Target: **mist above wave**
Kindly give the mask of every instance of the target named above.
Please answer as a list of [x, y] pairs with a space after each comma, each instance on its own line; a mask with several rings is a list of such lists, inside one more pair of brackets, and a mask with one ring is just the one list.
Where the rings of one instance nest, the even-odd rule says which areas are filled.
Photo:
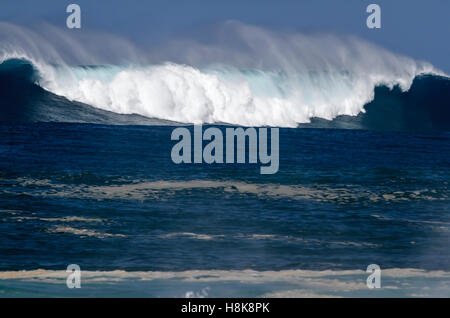
[[[138, 114], [143, 116], [187, 123], [228, 123], [237, 125], [294, 127], [301, 123], [308, 123], [314, 117], [330, 120], [341, 115], [355, 116], [364, 111], [364, 105], [373, 100], [375, 87], [383, 85], [392, 88], [397, 86], [404, 91], [409, 89], [415, 77], [422, 74], [443, 74], [430, 64], [392, 53], [358, 38], [325, 34], [311, 35], [275, 32], [234, 22], [226, 22], [216, 31], [217, 37], [211, 43], [204, 43], [194, 40], [179, 39], [150, 50], [140, 50], [125, 40], [111, 35], [93, 34], [74, 37], [54, 27], [45, 26], [46, 38], [29, 29], [4, 23], [0, 24], [0, 62], [14, 57], [31, 61], [39, 73], [38, 84], [52, 93], [105, 110], [121, 114]], [[95, 65], [90, 67], [77, 65]]]

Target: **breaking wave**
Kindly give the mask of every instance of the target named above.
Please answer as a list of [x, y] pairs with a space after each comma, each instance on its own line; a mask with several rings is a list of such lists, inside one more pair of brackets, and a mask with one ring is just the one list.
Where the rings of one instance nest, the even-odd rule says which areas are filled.
[[[4, 24], [0, 26], [8, 29], [8, 38], [0, 40], [0, 113], [5, 121], [65, 121], [123, 123], [133, 122], [146, 124], [149, 117], [161, 121], [185, 123], [226, 123], [235, 125], [297, 127], [300, 123], [326, 127], [331, 124], [346, 128], [379, 128], [382, 121], [389, 130], [413, 126], [446, 129], [450, 126], [450, 113], [449, 108], [450, 82], [446, 75], [429, 64], [396, 54], [356, 38], [325, 35], [282, 34], [236, 23], [227, 23], [222, 31], [233, 34], [238, 43], [232, 47], [223, 43], [207, 45], [195, 42], [172, 44], [167, 52], [179, 52], [184, 47], [183, 53], [167, 54], [170, 61], [147, 60], [128, 55], [114, 64], [95, 64], [91, 67], [67, 63], [53, 43], [37, 44], [29, 30]], [[374, 109], [370, 118], [364, 116], [370, 107]], [[87, 56], [90, 49], [85, 48], [78, 55]]]

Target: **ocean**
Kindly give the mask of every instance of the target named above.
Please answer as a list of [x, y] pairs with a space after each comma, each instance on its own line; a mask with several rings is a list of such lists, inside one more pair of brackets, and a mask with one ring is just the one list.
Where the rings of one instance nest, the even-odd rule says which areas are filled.
[[[395, 73], [364, 88], [355, 84], [362, 80], [344, 72], [291, 74], [243, 70], [199, 70], [172, 64], [137, 70], [114, 66], [79, 66], [69, 69], [17, 57], [2, 59], [0, 73], [0, 297], [110, 296], [115, 297], [347, 297], [450, 296], [450, 81], [445, 75], [418, 69], [401, 80]], [[193, 123], [224, 130], [228, 127], [279, 127], [279, 170], [275, 175], [261, 175], [259, 164], [175, 164], [171, 158], [171, 132], [180, 125], [193, 131]], [[66, 269], [72, 263], [81, 268], [81, 289], [66, 287]], [[368, 289], [366, 268], [373, 263], [381, 268], [381, 288]], [[304, 80], [306, 76], [310, 90], [300, 97], [293, 93], [295, 80]], [[306, 104], [296, 109], [295, 95]], [[332, 82], [331, 90], [321, 87]]]
[[[295, 283], [283, 280], [283, 273], [295, 276], [291, 271], [312, 271], [316, 275], [326, 270], [335, 276], [343, 271], [361, 277], [352, 281], [367, 293], [365, 268], [370, 264], [377, 264], [383, 269], [423, 270], [429, 273], [444, 271], [447, 288], [450, 265], [449, 240], [450, 168], [450, 136], [448, 132], [435, 133], [389, 132], [335, 129], [280, 129], [280, 169], [276, 175], [260, 175], [258, 165], [242, 164], [175, 164], [170, 160], [172, 126], [124, 126], [58, 123], [27, 123], [23, 124], [1, 124], [0, 129], [0, 218], [0, 256], [0, 277], [8, 277], [7, 272], [24, 271], [17, 280], [0, 280], [1, 295], [40, 295], [40, 275], [63, 270], [70, 264], [78, 264], [83, 271], [108, 273], [114, 277], [136, 272], [140, 275], [172, 275], [187, 271], [199, 271], [187, 276], [185, 284], [170, 276], [158, 292], [153, 286], [146, 292], [154, 296], [180, 296], [194, 288], [211, 288], [209, 295], [227, 295], [223, 288], [235, 295], [259, 296], [270, 292], [290, 290]], [[236, 272], [253, 271], [268, 278], [257, 279], [243, 289], [234, 290], [226, 276], [236, 276]], [[37, 276], [38, 287], [28, 286], [27, 272], [39, 269], [46, 270]], [[125, 284], [113, 280], [98, 288], [107, 295], [117, 293], [113, 284]], [[140, 279], [129, 279], [136, 286], [135, 295], [148, 288]], [[277, 284], [275, 291], [263, 286]], [[63, 279], [57, 287], [67, 289]], [[164, 285], [177, 284], [177, 288]], [[171, 294], [166, 288], [175, 289]]]

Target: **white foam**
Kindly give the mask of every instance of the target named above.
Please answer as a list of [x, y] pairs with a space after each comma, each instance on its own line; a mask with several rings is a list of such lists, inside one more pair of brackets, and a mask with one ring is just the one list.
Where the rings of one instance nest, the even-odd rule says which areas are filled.
[[47, 230], [49, 231], [47, 232], [54, 233], [71, 234], [76, 235], [82, 237], [93, 237], [101, 239], [105, 238], [118, 237], [126, 237], [125, 235], [121, 234], [114, 234], [87, 229], [83, 229], [70, 227], [66, 226], [56, 226]]
[[[20, 178], [15, 180], [20, 186], [33, 188], [29, 195], [46, 197], [89, 198], [100, 200], [114, 199], [133, 200], [146, 200], [166, 198], [176, 195], [180, 191], [205, 189], [228, 195], [255, 195], [259, 197], [269, 197], [275, 199], [306, 200], [321, 202], [336, 202], [340, 204], [346, 204], [363, 200], [369, 200], [375, 202], [431, 201], [444, 201], [449, 199], [449, 192], [445, 189], [431, 195], [428, 189], [409, 191], [385, 192], [367, 188], [345, 186], [335, 187], [324, 185], [283, 185], [267, 183], [250, 183], [233, 180], [196, 180], [176, 181], [170, 180], [148, 181], [137, 180], [131, 183], [117, 185], [97, 186], [78, 184], [73, 185], [54, 183], [46, 179], [34, 179]], [[6, 189], [2, 191], [10, 191]]]
[[[139, 287], [136, 282], [143, 283], [147, 282], [156, 287], [156, 292], [166, 293], [169, 286], [177, 285], [176, 291], [182, 290], [187, 287], [197, 286], [212, 293], [222, 291], [224, 284], [226, 296], [230, 296], [230, 289], [233, 296], [242, 295], [242, 291], [253, 290], [255, 295], [261, 297], [387, 297], [448, 297], [450, 288], [450, 273], [445, 271], [428, 271], [420, 269], [406, 268], [382, 269], [382, 288], [378, 290], [367, 289], [366, 280], [369, 274], [362, 270], [302, 270], [298, 269], [275, 271], [235, 270], [203, 270], [169, 271], [162, 272], [154, 271], [140, 271], [132, 272], [119, 270], [109, 271], [90, 271], [82, 270], [83, 289], [88, 288], [90, 284], [97, 284], [97, 295], [107, 294], [116, 288], [122, 284], [131, 284], [139, 293]], [[68, 273], [64, 270], [41, 270], [0, 272], [0, 280], [14, 281], [13, 287], [20, 288], [20, 282], [33, 282], [37, 284], [47, 284], [65, 285]], [[43, 285], [36, 292], [42, 292]]]
[[[102, 277], [106, 278], [111, 277], [118, 279], [137, 279], [144, 280], [167, 279], [180, 279], [188, 281], [200, 281], [204, 282], [217, 281], [244, 281], [256, 283], [266, 281], [293, 281], [302, 280], [305, 278], [331, 278], [341, 276], [350, 276], [360, 275], [367, 276], [365, 270], [302, 270], [298, 269], [275, 271], [258, 271], [249, 269], [243, 270], [198, 270], [176, 271], [125, 271], [121, 270], [107, 271], [91, 271], [83, 270], [83, 275], [85, 279], [92, 280]], [[383, 276], [397, 278], [441, 278], [446, 280], [450, 279], [450, 272], [441, 270], [429, 271], [421, 269], [411, 268], [388, 268], [383, 270]], [[66, 278], [67, 274], [65, 270], [54, 270], [36, 269], [38, 270], [20, 271], [6, 271], [0, 272], [0, 279], [25, 279], [29, 280], [46, 278], [51, 279]]]
[[215, 123], [219, 122], [249, 126], [268, 126], [294, 127], [299, 123], [308, 123], [313, 116], [330, 120], [340, 115], [356, 115], [364, 111], [364, 105], [373, 99], [375, 87], [379, 85], [393, 86], [398, 84], [405, 90], [409, 89], [414, 78], [421, 73], [431, 72], [432, 69], [406, 60], [405, 68], [393, 69], [381, 74], [379, 67], [373, 75], [368, 70], [346, 77], [337, 70], [326, 70], [319, 74], [309, 74], [307, 70], [292, 74], [285, 74], [284, 85], [289, 88], [287, 92], [275, 91], [270, 95], [256, 88], [254, 82], [262, 82], [266, 86], [282, 85], [279, 77], [264, 70], [257, 70], [257, 79], [248, 76], [237, 69], [222, 69], [215, 71], [203, 70], [190, 66], [169, 63], [161, 65], [110, 71], [116, 73], [106, 80], [103, 76], [104, 69], [79, 77], [73, 77], [73, 73], [81, 73], [79, 69], [71, 69], [69, 73], [56, 72], [54, 78], [43, 83], [44, 88], [69, 99], [86, 103], [102, 109], [122, 114], [138, 114], [149, 117], [187, 123]]

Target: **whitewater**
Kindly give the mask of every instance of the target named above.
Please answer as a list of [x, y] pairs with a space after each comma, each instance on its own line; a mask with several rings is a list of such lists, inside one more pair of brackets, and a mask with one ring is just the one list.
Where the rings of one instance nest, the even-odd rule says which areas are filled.
[[[445, 75], [431, 64], [393, 53], [355, 37], [324, 34], [309, 35], [296, 33], [282, 33], [234, 22], [224, 23], [220, 33], [232, 36], [237, 45], [231, 45], [222, 41], [206, 44], [191, 40], [174, 41], [165, 47], [150, 53], [140, 51], [133, 45], [115, 37], [91, 36], [88, 41], [69, 38], [62, 31], [48, 27], [54, 36], [44, 38], [30, 29], [4, 23], [0, 23], [0, 63], [12, 59], [28, 60], [37, 71], [36, 83], [44, 89], [73, 101], [85, 103], [100, 109], [121, 114], [132, 114], [184, 123], [226, 123], [236, 125], [294, 127], [301, 123], [308, 123], [314, 117], [331, 120], [341, 115], [355, 116], [365, 111], [364, 106], [373, 100], [375, 88], [379, 86], [398, 87], [403, 91], [408, 91], [416, 77], [424, 74]], [[114, 58], [107, 51], [114, 51]]]

